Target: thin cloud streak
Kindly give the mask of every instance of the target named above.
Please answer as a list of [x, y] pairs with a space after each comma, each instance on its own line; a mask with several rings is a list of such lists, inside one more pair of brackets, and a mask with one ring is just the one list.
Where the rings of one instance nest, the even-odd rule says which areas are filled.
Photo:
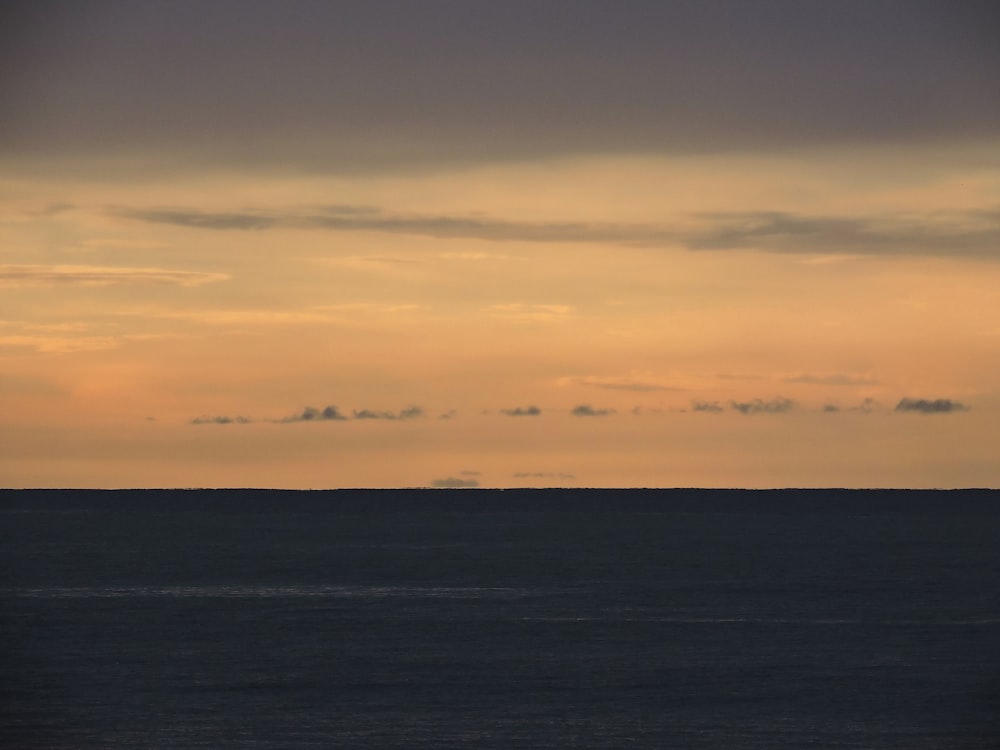
[[5, 264], [0, 266], [0, 286], [11, 286], [72, 285], [99, 286], [134, 284], [177, 285], [191, 287], [211, 282], [229, 280], [229, 274], [151, 268], [63, 265], [19, 265]]
[[877, 385], [878, 381], [872, 377], [866, 376], [859, 376], [841, 373], [835, 373], [819, 375], [807, 373], [783, 378], [783, 382], [802, 384], [837, 386], [863, 386]]
[[67, 353], [110, 350], [120, 346], [120, 340], [110, 336], [83, 336], [75, 337], [41, 336], [16, 334], [0, 336], [0, 348], [6, 347], [31, 349], [43, 353]]
[[228, 326], [265, 325], [270, 326], [343, 323], [343, 321], [322, 312], [317, 308], [302, 310], [237, 309], [167, 310], [145, 310], [139, 309], [119, 311], [115, 314], [130, 317], [144, 317], [173, 320], [181, 320], [204, 325], [224, 327]]
[[726, 250], [751, 249], [769, 252], [810, 255], [905, 256], [911, 255], [980, 258], [1000, 261], [1000, 211], [954, 212], [933, 221], [911, 217], [832, 217], [801, 215], [777, 211], [702, 213], [684, 216], [684, 224], [675, 226], [634, 223], [526, 222], [484, 218], [441, 215], [413, 216], [391, 213], [368, 207], [335, 207], [322, 213], [206, 212], [178, 209], [111, 209], [112, 215], [137, 221], [219, 231], [276, 229], [280, 228], [375, 232], [449, 239], [475, 239], [502, 242], [611, 244], [642, 247], [680, 247], [690, 250]]
[[559, 379], [558, 385], [578, 385], [595, 387], [604, 389], [637, 392], [682, 391], [687, 389], [677, 386], [667, 385], [650, 380], [632, 377], [598, 376], [574, 376]]
[[488, 314], [496, 318], [513, 321], [548, 323], [562, 321], [571, 316], [574, 310], [571, 306], [556, 304], [505, 303], [493, 305], [485, 309]]
[[548, 478], [571, 479], [577, 478], [574, 474], [561, 472], [517, 472], [510, 475], [515, 478]]

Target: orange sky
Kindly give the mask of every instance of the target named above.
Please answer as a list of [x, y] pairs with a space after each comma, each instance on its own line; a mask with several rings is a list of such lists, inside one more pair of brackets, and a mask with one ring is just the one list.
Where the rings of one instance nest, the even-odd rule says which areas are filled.
[[[28, 12], [5, 40], [23, 76], [4, 78], [8, 102], [21, 103], [11, 138], [0, 149], [0, 483], [5, 487], [237, 486], [289, 487], [510, 486], [1000, 486], [1000, 131], [982, 125], [997, 107], [981, 97], [962, 111], [939, 90], [887, 65], [885, 89], [943, 111], [864, 138], [855, 133], [876, 118], [865, 72], [834, 56], [831, 77], [812, 81], [842, 99], [844, 124], [801, 121], [795, 98], [770, 103], [788, 115], [758, 137], [741, 129], [710, 93], [686, 101], [673, 139], [668, 108], [645, 108], [638, 90], [577, 92], [570, 83], [598, 71], [632, 81], [651, 65], [683, 92], [673, 60], [644, 57], [632, 31], [542, 29], [518, 57], [474, 60], [441, 90], [387, 82], [374, 73], [392, 52], [354, 49], [350, 69], [391, 107], [413, 107], [414, 122], [378, 120], [379, 106], [338, 92], [341, 60], [275, 53], [271, 72], [236, 66], [257, 28], [209, 27], [190, 44], [228, 53], [200, 79], [143, 50], [187, 38], [190, 5], [109, 4], [76, 30], [65, 18], [41, 19]], [[491, 102], [467, 101], [486, 121], [452, 108], [477, 80], [497, 82], [505, 66], [516, 71], [496, 95], [532, 110], [546, 93], [571, 92], [538, 115], [537, 131], [516, 117], [510, 134], [493, 136]], [[144, 130], [124, 116], [120, 143], [101, 136], [99, 107], [127, 113], [159, 90], [167, 121], [197, 110], [198, 126]], [[374, 35], [402, 33], [418, 72], [440, 74], [434, 26], [382, 30], [359, 10], [354, 22]], [[326, 97], [346, 96], [324, 140], [325, 111], [296, 88], [282, 101], [282, 84], [302, 81], [304, 60], [331, 77]], [[997, 59], [980, 50], [954, 72], [971, 89], [998, 83]], [[792, 14], [787, 27], [836, 45], [850, 36], [852, 5], [838, 26], [818, 31], [808, 17]], [[691, 65], [711, 83], [759, 48], [750, 44], [721, 63], [690, 52]], [[286, 40], [327, 21], [320, 6], [305, 3], [287, 16]], [[246, 119], [251, 82], [285, 108], [263, 124]], [[473, 10], [459, 14], [474, 35], [515, 33], [532, 19], [519, 5], [498, 32], [478, 27]], [[748, 86], [798, 87], [764, 58]], [[94, 69], [83, 91], [62, 99], [77, 64]], [[588, 127], [571, 125], [576, 98], [601, 112]], [[204, 93], [235, 81], [235, 94], [212, 110]], [[616, 107], [645, 128], [601, 124]], [[883, 49], [888, 57], [914, 55], [901, 34]], [[46, 58], [21, 43], [30, 30], [51, 47]], [[793, 43], [781, 54], [814, 66], [809, 49]], [[760, 120], [747, 102], [725, 100], [735, 113]], [[615, 65], [594, 46], [633, 52]], [[459, 60], [470, 54], [452, 39], [441, 53]], [[775, 31], [749, 27], [751, 41], [762, 46]], [[133, 63], [135, 77], [114, 88], [124, 63]], [[937, 34], [928, 16], [907, 33]], [[78, 130], [67, 129], [59, 115], [80, 115]], [[954, 32], [975, 51], [973, 30]], [[544, 77], [568, 75], [565, 90]], [[533, 68], [543, 83], [520, 83]], [[786, 127], [784, 144], [766, 134]]]

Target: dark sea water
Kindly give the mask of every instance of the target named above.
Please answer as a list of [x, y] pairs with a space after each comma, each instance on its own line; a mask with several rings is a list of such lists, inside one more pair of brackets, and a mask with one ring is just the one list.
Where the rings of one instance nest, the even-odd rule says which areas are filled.
[[2, 681], [0, 748], [854, 748], [902, 750], [1000, 748], [1000, 496], [993, 494], [778, 493], [732, 496], [695, 493], [605, 493], [597, 497], [564, 492], [260, 493], [0, 493], [0, 646]]

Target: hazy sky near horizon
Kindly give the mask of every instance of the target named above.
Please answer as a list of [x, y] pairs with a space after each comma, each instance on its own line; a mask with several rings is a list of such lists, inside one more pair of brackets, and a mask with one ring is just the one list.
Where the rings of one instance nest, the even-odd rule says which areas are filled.
[[123, 486], [401, 487], [410, 486], [1000, 486], [1000, 11], [995, 3], [958, 1], [726, 2], [408, 0], [349, 2], [173, 1], [15, 2], [0, 8], [0, 486], [118, 487]]

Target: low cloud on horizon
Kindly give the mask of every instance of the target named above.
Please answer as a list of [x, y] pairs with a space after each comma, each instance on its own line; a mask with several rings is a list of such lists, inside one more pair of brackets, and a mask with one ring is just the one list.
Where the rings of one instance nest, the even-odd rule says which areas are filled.
[[747, 401], [740, 402], [736, 401], [730, 401], [730, 408], [744, 415], [749, 415], [762, 413], [777, 414], [789, 412], [794, 408], [795, 404], [790, 398], [778, 397], [767, 401], [757, 398]]
[[724, 407], [717, 401], [708, 401], [696, 400], [691, 403], [692, 410], [697, 412], [720, 413], [724, 411]]
[[896, 404], [895, 411], [900, 412], [913, 412], [925, 414], [935, 414], [956, 412], [968, 410], [969, 407], [959, 402], [948, 399], [941, 398], [932, 400], [919, 398], [915, 399], [904, 397]]
[[514, 417], [527, 416], [539, 416], [542, 412], [540, 408], [534, 405], [529, 406], [523, 407], [509, 408], [501, 409], [500, 412], [505, 415]]
[[382, 420], [407, 420], [424, 416], [424, 411], [421, 407], [412, 405], [397, 412], [385, 411], [378, 411], [369, 409], [353, 410], [352, 414], [354, 419], [363, 420], [384, 419]]
[[517, 472], [510, 475], [514, 478], [548, 478], [569, 479], [573, 479], [577, 478], [574, 474], [561, 472]]
[[[421, 418], [426, 414], [422, 407], [412, 405], [398, 411], [354, 409], [348, 417], [337, 406], [329, 405], [321, 409], [307, 405], [299, 412], [288, 417], [256, 420], [247, 416], [203, 415], [190, 420], [190, 424], [250, 424], [256, 422], [268, 422], [272, 423], [365, 421], [369, 420], [402, 421]], [[796, 410], [799, 405], [791, 399], [782, 396], [769, 399], [755, 398], [741, 401], [732, 399], [726, 404], [716, 400], [694, 400], [690, 402], [690, 411], [719, 414], [728, 411], [744, 415], [767, 414], [784, 414]], [[917, 399], [904, 397], [895, 405], [894, 412], [933, 414], [967, 411], [971, 407], [951, 399]], [[831, 414], [846, 412], [869, 414], [877, 411], [888, 412], [889, 408], [870, 397], [853, 406], [844, 406], [834, 401], [822, 402], [815, 407], [820, 413]], [[571, 417], [597, 417], [617, 414], [614, 408], [597, 408], [589, 404], [579, 404], [569, 411]], [[543, 410], [535, 405], [500, 409], [498, 413], [512, 417], [536, 417], [543, 415]], [[637, 406], [632, 409], [633, 414], [645, 413], [662, 414], [664, 409], [647, 409]], [[457, 412], [453, 410], [439, 414], [439, 419], [449, 419]], [[682, 413], [688, 409], [680, 408], [673, 411]], [[490, 411], [483, 411], [482, 415], [488, 415]]]
[[191, 420], [191, 424], [199, 425], [206, 424], [249, 424], [253, 422], [252, 418], [241, 416], [232, 417], [228, 416], [216, 416], [212, 417], [206, 416], [201, 416]]
[[479, 482], [474, 479], [467, 479], [452, 477], [433, 479], [430, 486], [434, 488], [445, 488], [449, 489], [464, 488], [476, 488], [480, 486]]
[[286, 422], [321, 421], [343, 421], [347, 419], [336, 406], [328, 405], [321, 410], [314, 407], [307, 406], [298, 414], [279, 421]]
[[588, 404], [582, 404], [572, 408], [571, 415], [579, 417], [586, 417], [607, 416], [615, 413], [615, 410], [606, 408], [598, 409]]

